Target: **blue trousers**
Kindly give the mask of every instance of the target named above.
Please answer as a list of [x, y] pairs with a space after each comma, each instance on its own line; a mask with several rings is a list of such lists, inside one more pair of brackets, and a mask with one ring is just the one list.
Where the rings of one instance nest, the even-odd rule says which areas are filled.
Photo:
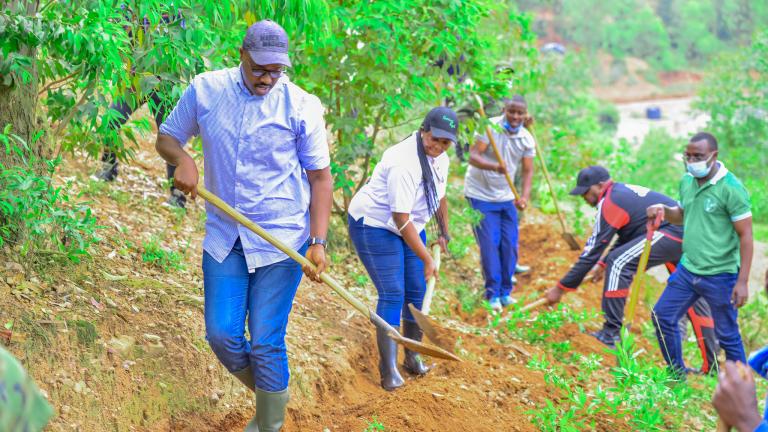
[[[285, 341], [286, 328], [294, 297], [303, 273], [300, 265], [289, 258], [283, 261], [255, 269], [254, 273], [249, 273], [239, 238], [224, 262], [220, 263], [204, 252], [202, 267], [204, 275], [204, 313], [207, 339], [212, 350], [224, 366], [231, 372], [237, 372], [251, 366], [256, 387], [264, 391], [277, 392], [287, 388], [290, 376]], [[246, 315], [251, 341], [245, 339]], [[306, 245], [299, 252], [304, 254]]]
[[697, 275], [688, 271], [683, 265], [679, 265], [669, 279], [666, 287], [653, 309], [652, 317], [663, 356], [671, 368], [679, 372], [685, 369], [678, 323], [688, 310], [701, 296], [710, 305], [716, 336], [728, 360], [747, 362], [737, 320], [737, 309], [731, 303], [731, 298], [738, 274], [728, 273], [706, 276]]
[[485, 298], [501, 297], [510, 294], [513, 289], [512, 281], [518, 258], [518, 225], [517, 210], [514, 205], [513, 201], [503, 202], [489, 202], [467, 198], [472, 208], [482, 213], [484, 217], [473, 230], [480, 249], [481, 262], [485, 283]]
[[[423, 263], [401, 237], [385, 229], [365, 226], [362, 217], [356, 222], [350, 215], [348, 219], [350, 237], [358, 255], [377, 289], [379, 298], [377, 304], [376, 313], [392, 326], [400, 326], [401, 318], [406, 321], [415, 322], [407, 305], [412, 302], [416, 308], [421, 308], [426, 288]], [[423, 229], [420, 235], [422, 242], [426, 243], [426, 235]]]

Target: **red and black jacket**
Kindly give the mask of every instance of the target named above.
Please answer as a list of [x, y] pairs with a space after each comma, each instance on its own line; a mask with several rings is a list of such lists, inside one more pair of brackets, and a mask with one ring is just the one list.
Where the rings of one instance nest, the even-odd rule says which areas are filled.
[[[571, 268], [567, 275], [558, 282], [558, 287], [567, 290], [575, 290], [581, 283], [586, 275], [598, 261], [609, 244], [614, 234], [619, 234], [615, 247], [618, 247], [646, 233], [647, 211], [648, 207], [655, 204], [662, 204], [672, 207], [677, 206], [677, 202], [670, 197], [643, 187], [639, 186], [611, 182], [600, 197], [597, 208], [597, 213], [592, 235], [588, 240], [578, 261]], [[664, 220], [659, 230], [664, 232], [666, 227], [667, 235], [673, 236], [681, 231], [681, 227], [675, 227]]]

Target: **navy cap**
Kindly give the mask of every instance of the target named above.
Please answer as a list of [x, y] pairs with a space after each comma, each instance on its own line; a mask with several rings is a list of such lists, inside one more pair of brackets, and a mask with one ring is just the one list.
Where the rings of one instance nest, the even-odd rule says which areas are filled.
[[263, 20], [255, 23], [248, 27], [242, 46], [243, 49], [248, 52], [253, 62], [258, 65], [262, 65], [279, 64], [290, 67], [291, 63], [288, 54], [289, 43], [287, 34], [283, 28], [275, 22], [270, 20]]
[[603, 166], [590, 166], [581, 170], [578, 174], [577, 181], [577, 185], [574, 189], [570, 191], [570, 195], [582, 195], [587, 192], [590, 187], [610, 179], [610, 174]]
[[423, 123], [424, 130], [429, 130], [434, 138], [439, 138], [448, 139], [455, 143], [458, 141], [456, 136], [459, 122], [456, 113], [450, 108], [441, 106], [432, 109], [427, 115]]

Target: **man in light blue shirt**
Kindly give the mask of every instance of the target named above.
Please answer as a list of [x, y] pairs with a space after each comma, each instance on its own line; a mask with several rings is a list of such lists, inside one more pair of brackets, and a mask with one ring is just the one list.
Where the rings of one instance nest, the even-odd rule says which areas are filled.
[[[306, 267], [303, 271], [316, 282], [326, 266], [325, 242], [331, 207], [332, 182], [322, 105], [319, 99], [290, 82], [283, 69], [290, 66], [287, 34], [278, 24], [265, 19], [249, 27], [243, 42], [239, 67], [204, 73], [195, 77], [159, 130], [156, 148], [163, 158], [176, 167], [174, 182], [178, 189], [195, 197], [199, 173], [194, 161], [182, 147], [192, 136], [200, 135], [203, 145], [205, 186], [237, 210], [294, 249], [303, 253], [317, 266], [317, 273]], [[289, 371], [284, 337], [291, 305], [301, 278], [301, 266], [208, 203], [203, 262], [206, 336], [213, 351], [228, 370], [256, 393], [257, 412], [247, 430], [278, 431], [282, 425], [288, 397]], [[246, 314], [251, 341], [244, 337]]]

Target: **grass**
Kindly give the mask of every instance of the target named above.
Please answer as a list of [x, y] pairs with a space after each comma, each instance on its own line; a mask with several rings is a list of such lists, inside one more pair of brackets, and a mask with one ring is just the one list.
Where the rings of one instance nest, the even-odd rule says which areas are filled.
[[369, 432], [384, 431], [386, 430], [384, 425], [378, 420], [376, 416], [373, 416], [371, 420], [367, 423], [367, 427], [364, 430], [364, 432]]
[[[675, 382], [663, 364], [638, 347], [635, 335], [625, 332], [615, 350], [605, 350], [605, 354], [582, 354], [575, 351], [570, 340], [558, 341], [552, 339], [564, 325], [578, 325], [583, 333], [586, 324], [598, 320], [597, 311], [574, 311], [560, 304], [556, 310], [539, 312], [536, 316], [513, 307], [504, 317], [496, 313], [489, 325], [500, 330], [500, 343], [505, 343], [506, 338], [521, 340], [543, 347], [545, 354], [531, 358], [527, 368], [543, 372], [545, 381], [555, 395], [527, 413], [535, 426], [542, 431], [576, 431], [609, 428], [613, 425], [628, 424], [633, 430], [650, 431], [699, 429], [708, 430], [714, 429], [714, 417], [707, 414], [712, 412], [708, 406], [717, 378], [702, 376], [690, 377], [688, 384]], [[756, 301], [754, 306], [746, 310], [746, 315], [760, 314], [760, 321], [768, 308]], [[651, 324], [644, 323], [639, 337], [655, 340]], [[616, 357], [616, 366], [607, 367], [607, 356]], [[695, 343], [689, 342], [689, 349], [695, 348]]]
[[142, 242], [143, 249], [142, 256], [142, 261], [167, 271], [172, 270], [181, 270], [185, 269], [184, 258], [184, 254], [189, 246], [188, 242], [182, 253], [170, 249], [164, 248], [160, 243], [162, 239], [156, 236], [152, 236], [149, 241]]

